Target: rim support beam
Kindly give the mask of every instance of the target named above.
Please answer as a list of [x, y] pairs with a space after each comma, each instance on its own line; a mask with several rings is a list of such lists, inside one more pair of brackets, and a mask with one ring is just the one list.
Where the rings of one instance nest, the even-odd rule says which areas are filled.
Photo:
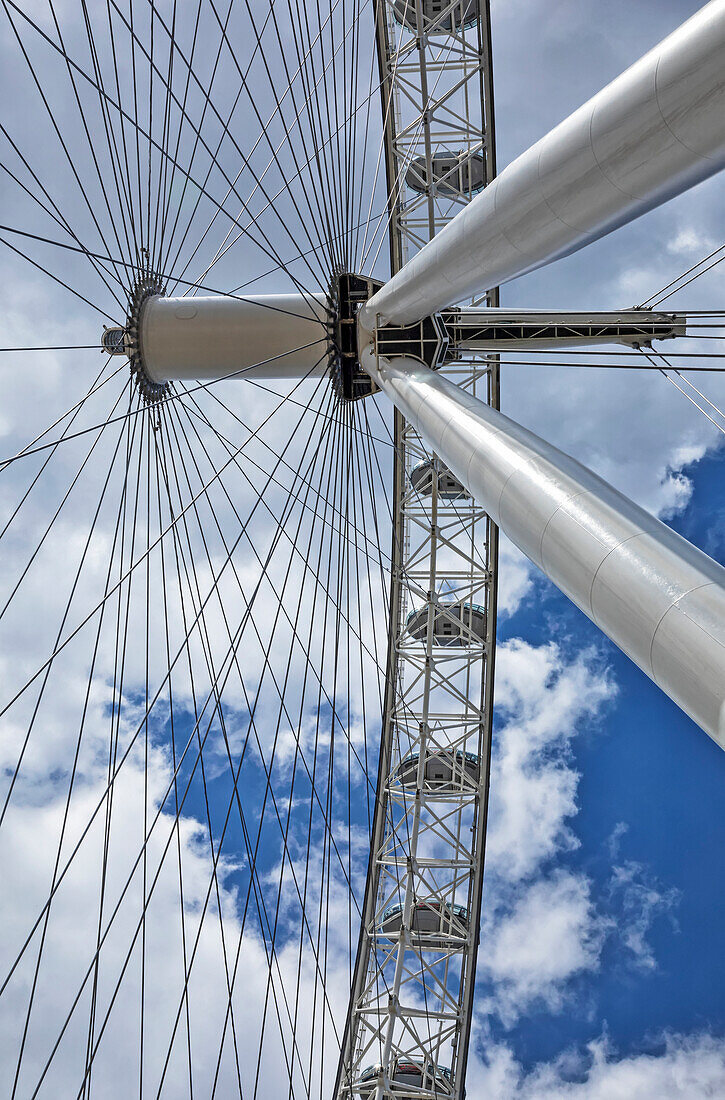
[[429, 242], [362, 308], [362, 324], [369, 332], [383, 323], [408, 324], [474, 294], [517, 277], [575, 251], [718, 172], [725, 164], [725, 0], [712, 1], [506, 168]]
[[463, 391], [446, 378], [409, 358], [377, 359], [370, 348], [362, 356], [363, 366], [499, 527], [573, 602], [718, 744], [725, 749], [725, 569], [584, 466], [506, 416]]

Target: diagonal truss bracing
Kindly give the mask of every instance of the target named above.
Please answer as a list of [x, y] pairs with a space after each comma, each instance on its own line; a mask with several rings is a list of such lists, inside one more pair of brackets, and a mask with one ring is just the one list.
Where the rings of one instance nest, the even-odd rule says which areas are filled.
[[[496, 608], [497, 531], [481, 508], [460, 489], [415, 430], [396, 412], [393, 573], [387, 688], [369, 869], [358, 953], [335, 1094], [337, 1098], [463, 1097], [478, 943], [490, 753]], [[385, 128], [392, 270], [396, 270], [450, 220], [495, 173], [489, 3], [479, 0], [378, 0], [376, 16]], [[499, 407], [498, 361], [494, 355], [465, 356], [443, 367], [465, 390]], [[490, 305], [499, 304], [496, 289], [483, 299]]]

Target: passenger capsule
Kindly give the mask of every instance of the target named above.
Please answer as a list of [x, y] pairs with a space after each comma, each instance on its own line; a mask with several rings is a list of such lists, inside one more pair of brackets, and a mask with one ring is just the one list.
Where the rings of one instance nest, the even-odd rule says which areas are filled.
[[[445, 793], [460, 790], [462, 785], [462, 772], [465, 779], [478, 785], [480, 773], [480, 763], [478, 755], [468, 752], [441, 749], [426, 755], [423, 776], [426, 788], [430, 788], [437, 793]], [[398, 766], [396, 774], [402, 786], [409, 789], [416, 787], [418, 774], [419, 753], [414, 753], [405, 757]]]
[[[434, 614], [433, 631], [433, 641], [435, 645], [448, 647], [474, 645], [477, 641], [484, 642], [486, 635], [486, 611], [481, 605], [464, 603], [443, 603], [437, 607]], [[426, 642], [428, 617], [428, 607], [424, 606], [409, 612], [406, 621], [406, 631], [414, 640]]]
[[[450, 1069], [430, 1063], [426, 1065], [421, 1061], [405, 1058], [396, 1058], [393, 1063], [390, 1080], [393, 1084], [432, 1091], [441, 1098], [452, 1095], [452, 1077]], [[365, 1069], [354, 1089], [362, 1100], [372, 1100], [379, 1079], [384, 1068], [378, 1063]]]
[[468, 498], [469, 495], [464, 487], [448, 468], [439, 463], [437, 471], [433, 460], [429, 459], [418, 463], [411, 469], [409, 477], [412, 485], [418, 494], [425, 496], [431, 496], [437, 473], [437, 483], [438, 497], [447, 501], [453, 501]]
[[[423, 19], [423, 29], [432, 35], [441, 34], [448, 34], [473, 25], [479, 17], [480, 0], [460, 0], [438, 21], [438, 16], [446, 9], [450, 7], [450, 0], [420, 0]], [[418, 11], [416, 0], [395, 0], [393, 10], [396, 20], [414, 32], [418, 32]]]
[[[434, 950], [442, 950], [455, 945], [467, 936], [469, 917], [468, 910], [461, 905], [435, 901], [417, 903], [412, 907], [410, 929], [412, 939], [416, 947]], [[384, 910], [378, 931], [379, 936], [397, 940], [403, 924], [403, 903], [395, 903]]]
[[413, 159], [406, 173], [405, 180], [410, 189], [425, 195], [429, 189], [435, 194], [445, 197], [470, 196], [481, 190], [485, 183], [485, 162], [480, 154], [467, 155], [460, 153], [442, 151], [434, 154], [431, 161], [432, 181], [428, 179], [426, 158], [422, 155]]

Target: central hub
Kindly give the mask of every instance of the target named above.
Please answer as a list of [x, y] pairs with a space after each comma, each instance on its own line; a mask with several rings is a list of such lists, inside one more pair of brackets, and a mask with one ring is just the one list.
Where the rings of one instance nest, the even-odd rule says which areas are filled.
[[[334, 278], [330, 294], [333, 315], [330, 344], [330, 374], [334, 389], [342, 400], [349, 401], [368, 396], [378, 388], [360, 364], [360, 331], [358, 321], [359, 309], [384, 285], [379, 280], [351, 273], [341, 273]], [[434, 369], [439, 366], [448, 348], [448, 335], [439, 315], [434, 315], [407, 326], [387, 325], [374, 331], [371, 337], [376, 351], [382, 357], [404, 356], [416, 359]]]
[[330, 298], [333, 316], [331, 330], [329, 363], [332, 385], [339, 398], [347, 402], [368, 396], [377, 390], [377, 386], [361, 367], [359, 360], [358, 328], [357, 315], [359, 310], [383, 284], [378, 280], [350, 273], [344, 273], [334, 276], [330, 292]]

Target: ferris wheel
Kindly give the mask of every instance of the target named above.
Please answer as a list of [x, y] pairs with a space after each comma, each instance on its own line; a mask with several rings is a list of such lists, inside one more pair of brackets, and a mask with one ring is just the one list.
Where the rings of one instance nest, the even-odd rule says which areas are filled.
[[[5, 65], [17, 92], [0, 120], [10, 310], [2, 352], [41, 363], [8, 411], [24, 443], [2, 459], [3, 777], [0, 848], [13, 917], [2, 937], [3, 1092], [12, 1097], [113, 1095], [463, 1099], [473, 1018], [492, 742], [499, 534], [500, 530], [709, 735], [725, 747], [725, 570], [578, 462], [499, 411], [501, 356], [542, 362], [586, 355], [661, 372], [714, 423], [725, 416], [687, 377], [688, 369], [713, 370], [725, 311], [672, 308], [671, 298], [725, 257], [720, 248], [634, 308], [590, 311], [501, 308], [498, 286], [580, 249], [725, 167], [725, 0], [710, 3], [497, 175], [489, 0], [193, 0], [123, 0], [25, 5], [3, 0]], [[28, 294], [43, 295], [29, 327], [21, 305]]]

